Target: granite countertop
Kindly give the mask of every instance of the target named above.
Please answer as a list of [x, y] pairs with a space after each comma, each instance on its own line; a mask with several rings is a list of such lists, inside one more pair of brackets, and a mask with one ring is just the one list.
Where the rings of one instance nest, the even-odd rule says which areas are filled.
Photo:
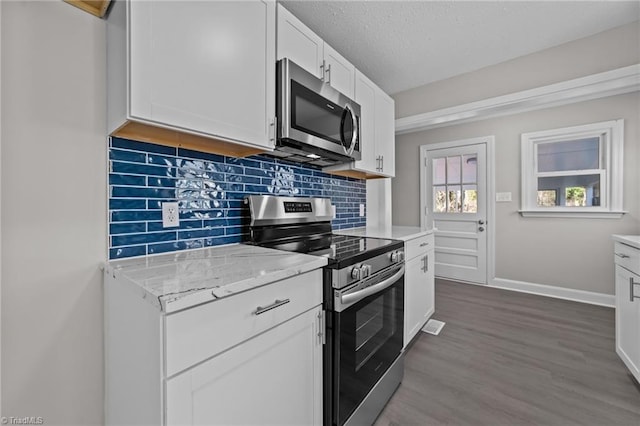
[[184, 251], [152, 256], [111, 261], [105, 267], [106, 273], [117, 279], [124, 279], [131, 283], [132, 290], [164, 312], [168, 313], [228, 296], [323, 267], [328, 263], [326, 258], [282, 251], [249, 245], [239, 244]]
[[640, 235], [612, 235], [612, 240], [620, 242], [629, 245], [638, 249], [640, 249]]
[[406, 241], [425, 235], [432, 233], [433, 229], [424, 230], [419, 227], [409, 226], [394, 226], [390, 227], [365, 227], [333, 231], [337, 234], [356, 236], [362, 236], [376, 238], [388, 238]]

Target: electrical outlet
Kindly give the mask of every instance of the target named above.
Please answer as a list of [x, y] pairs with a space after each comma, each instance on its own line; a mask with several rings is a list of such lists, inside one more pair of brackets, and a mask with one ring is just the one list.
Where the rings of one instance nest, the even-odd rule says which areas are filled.
[[336, 217], [336, 207], [335, 205], [331, 205], [332, 213], [332, 218], [335, 219]]
[[359, 215], [360, 217], [364, 217], [365, 215], [365, 204], [361, 203], [360, 205], [359, 203]]
[[162, 214], [163, 228], [174, 227], [179, 227], [179, 210], [177, 202], [166, 202], [162, 204]]

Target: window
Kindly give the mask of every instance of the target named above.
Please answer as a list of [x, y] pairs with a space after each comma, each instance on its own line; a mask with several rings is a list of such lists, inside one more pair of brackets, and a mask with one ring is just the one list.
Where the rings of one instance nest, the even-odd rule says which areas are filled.
[[580, 126], [522, 134], [521, 140], [522, 180], [522, 216], [601, 217], [621, 216], [623, 212], [622, 195], [623, 119]]
[[477, 159], [476, 154], [468, 154], [434, 158], [432, 166], [433, 174], [433, 204], [434, 212], [441, 213], [477, 213]]

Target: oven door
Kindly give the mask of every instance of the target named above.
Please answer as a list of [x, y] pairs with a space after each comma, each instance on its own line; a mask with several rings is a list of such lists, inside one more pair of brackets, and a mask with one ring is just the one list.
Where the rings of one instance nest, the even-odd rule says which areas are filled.
[[380, 281], [367, 287], [372, 288], [380, 284], [383, 288], [354, 301], [344, 296], [365, 291], [361, 289], [340, 291], [335, 291], [335, 303], [341, 297], [348, 302], [346, 307], [334, 304], [332, 341], [334, 354], [332, 376], [333, 381], [332, 422], [337, 425], [343, 425], [352, 414], [383, 375], [401, 353], [403, 343], [404, 267], [400, 266], [371, 277], [368, 281], [376, 278]]
[[287, 59], [282, 59], [278, 64], [278, 100], [279, 140], [294, 141], [304, 145], [312, 151], [315, 148], [353, 159], [360, 159], [359, 144], [359, 124], [360, 106], [324, 82]]

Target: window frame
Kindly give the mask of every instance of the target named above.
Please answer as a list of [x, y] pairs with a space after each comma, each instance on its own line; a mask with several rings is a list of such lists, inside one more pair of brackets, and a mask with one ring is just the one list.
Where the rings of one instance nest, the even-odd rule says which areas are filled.
[[[624, 137], [624, 120], [620, 119], [583, 125], [526, 133], [521, 134], [521, 206], [520, 215], [527, 217], [546, 217], [619, 218], [624, 214], [623, 207], [623, 159]], [[572, 176], [600, 174], [600, 206], [587, 206], [583, 207], [571, 206], [541, 207], [537, 206], [538, 177], [567, 175]], [[575, 140], [597, 136], [600, 140], [599, 168], [586, 170], [572, 170], [560, 172], [538, 172], [538, 163], [537, 148], [540, 144]]]

